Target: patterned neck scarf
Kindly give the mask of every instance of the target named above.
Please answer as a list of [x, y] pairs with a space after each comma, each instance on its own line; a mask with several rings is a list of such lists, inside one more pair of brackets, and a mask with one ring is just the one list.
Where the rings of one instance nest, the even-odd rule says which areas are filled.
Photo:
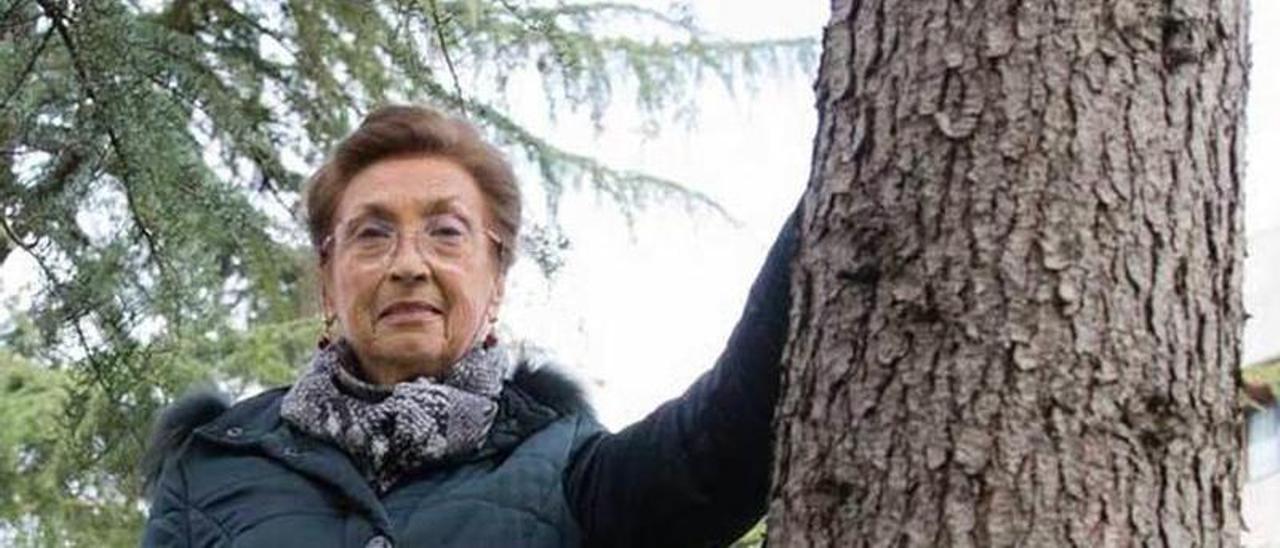
[[388, 386], [370, 384], [357, 377], [354, 354], [343, 341], [317, 351], [309, 372], [305, 373], [284, 396], [281, 408], [282, 418], [308, 434], [335, 444], [348, 454], [375, 488], [383, 493], [405, 474], [427, 464], [478, 449], [486, 438], [497, 411], [497, 399], [510, 362], [507, 352], [501, 347], [472, 349], [441, 379], [422, 377]]

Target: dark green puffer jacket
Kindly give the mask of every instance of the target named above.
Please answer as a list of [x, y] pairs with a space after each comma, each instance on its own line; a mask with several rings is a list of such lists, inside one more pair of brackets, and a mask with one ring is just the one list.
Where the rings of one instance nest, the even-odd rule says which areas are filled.
[[778, 364], [788, 325], [790, 263], [796, 246], [794, 213], [781, 233], [753, 287], [744, 313], [716, 365], [682, 395], [617, 434], [601, 428], [575, 385], [550, 368], [522, 368], [500, 395], [498, 417], [481, 451], [424, 468], [379, 496], [340, 449], [297, 431], [278, 416], [284, 388], [272, 390], [229, 408], [207, 395], [182, 400], [161, 419], [155, 434], [156, 476], [143, 546], [299, 546], [307, 548], [413, 546], [721, 546], [732, 542], [762, 516], [767, 496], [772, 412], [778, 390]]

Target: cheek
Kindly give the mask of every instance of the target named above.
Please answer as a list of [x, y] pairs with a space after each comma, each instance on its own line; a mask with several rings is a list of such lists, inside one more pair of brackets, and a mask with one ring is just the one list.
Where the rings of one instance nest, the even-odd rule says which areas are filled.
[[347, 331], [354, 335], [369, 329], [372, 314], [369, 310], [374, 299], [378, 280], [362, 275], [358, 271], [347, 270], [334, 276], [332, 288], [335, 310]]
[[481, 280], [465, 276], [442, 276], [438, 277], [440, 285], [450, 304], [447, 326], [447, 335], [452, 339], [467, 339], [475, 333], [483, 319], [484, 306], [489, 294], [490, 289], [488, 285]]

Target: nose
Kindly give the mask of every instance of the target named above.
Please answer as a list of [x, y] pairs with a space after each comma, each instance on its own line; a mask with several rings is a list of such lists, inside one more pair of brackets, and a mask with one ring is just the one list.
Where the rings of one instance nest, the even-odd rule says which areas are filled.
[[422, 253], [416, 239], [411, 235], [401, 234], [389, 258], [389, 274], [393, 280], [405, 282], [424, 281], [429, 280], [431, 273], [431, 267], [427, 254]]

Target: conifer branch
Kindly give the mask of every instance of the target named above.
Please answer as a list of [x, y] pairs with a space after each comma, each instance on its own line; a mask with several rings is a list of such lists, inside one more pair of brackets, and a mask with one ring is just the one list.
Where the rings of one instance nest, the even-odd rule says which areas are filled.
[[238, 10], [228, 2], [224, 0], [217, 3], [216, 7], [231, 15], [238, 21], [252, 28], [262, 34], [270, 37], [281, 47], [293, 55], [293, 54], [287, 47], [288, 40], [280, 33], [261, 24], [255, 19]]
[[36, 243], [28, 243], [23, 241], [10, 225], [7, 219], [2, 215], [0, 215], [0, 228], [2, 228], [8, 240], [15, 244], [21, 249], [31, 255], [35, 257], [34, 248]]
[[465, 110], [466, 99], [463, 93], [457, 73], [447, 45], [444, 33], [444, 23], [441, 18], [438, 5], [436, 0], [429, 0], [429, 4], [431, 9], [431, 15], [437, 40], [447, 67], [452, 79], [459, 105]]
[[671, 28], [677, 28], [692, 34], [702, 33], [705, 31], [688, 20], [674, 18], [660, 11], [646, 7], [614, 2], [603, 2], [587, 4], [569, 4], [547, 7], [527, 6], [523, 8], [517, 7], [509, 0], [501, 0], [501, 5], [514, 16], [525, 21], [531, 18], [544, 20], [560, 16], [577, 17], [593, 17], [614, 14], [620, 14], [640, 17], [661, 23]]
[[0, 23], [9, 21], [8, 20], [18, 8], [24, 4], [24, 1], [16, 0], [8, 6], [3, 15], [0, 15]]
[[[50, 0], [37, 0], [37, 2], [51, 19], [51, 28], [57, 32], [67, 50], [78, 79], [87, 97], [93, 101], [95, 105], [106, 106], [98, 98], [78, 50], [68, 28], [65, 24], [65, 14], [60, 7], [53, 5]], [[169, 270], [155, 238], [137, 207], [137, 201], [127, 180], [120, 185], [124, 191], [128, 208], [135, 223], [149, 250], [149, 259], [154, 260], [163, 273]], [[127, 176], [135, 173], [131, 168], [125, 151], [112, 125], [108, 123], [105, 128], [109, 145], [116, 154]]]
[[467, 109], [476, 113], [488, 124], [532, 154], [545, 157], [557, 162], [573, 166], [581, 174], [591, 176], [596, 189], [608, 194], [620, 205], [628, 205], [629, 199], [648, 192], [661, 195], [676, 196], [686, 199], [688, 204], [704, 207], [732, 224], [738, 224], [737, 220], [715, 200], [704, 193], [693, 190], [672, 180], [641, 173], [620, 171], [610, 167], [588, 156], [570, 152], [555, 146], [543, 139], [538, 137], [510, 118], [491, 106], [477, 101], [470, 101]]
[[52, 36], [53, 30], [51, 27], [43, 35], [40, 42], [26, 63], [23, 69], [19, 71], [13, 83], [13, 87], [6, 93], [4, 98], [0, 102], [0, 111], [7, 110], [9, 103], [18, 93], [21, 89], [27, 78], [33, 71], [36, 64], [43, 53]]
[[[112, 394], [111, 387], [107, 381], [105, 367], [98, 361], [95, 347], [89, 343], [88, 338], [79, 322], [80, 317], [67, 318], [85, 354], [85, 358], [89, 366], [91, 380], [105, 394]], [[66, 290], [44, 258], [36, 252], [34, 243], [27, 243], [20, 239], [4, 216], [0, 214], [0, 226], [7, 238], [29, 255], [51, 284], [51, 290], [57, 295], [65, 295]], [[143, 447], [144, 443], [140, 435], [135, 430], [132, 435], [139, 447]], [[126, 418], [120, 410], [112, 407], [120, 419]]]

